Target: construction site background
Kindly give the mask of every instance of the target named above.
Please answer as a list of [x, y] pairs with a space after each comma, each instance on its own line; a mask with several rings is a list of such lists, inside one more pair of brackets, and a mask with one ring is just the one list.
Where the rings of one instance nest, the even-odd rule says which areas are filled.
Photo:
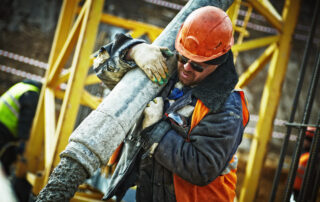
[[[48, 60], [55, 29], [59, 15], [62, 1], [40, 0], [2, 0], [0, 6], [0, 94], [6, 91], [9, 87], [27, 77], [34, 78], [38, 78], [44, 76], [45, 72], [45, 65]], [[286, 130], [284, 123], [289, 117], [300, 65], [307, 37], [310, 27], [310, 23], [312, 15], [312, 0], [302, 2], [298, 23], [294, 34], [291, 55], [288, 66], [287, 74], [284, 82], [282, 95], [278, 109], [274, 130], [274, 134], [270, 145], [269, 150], [259, 186], [264, 188], [259, 190], [257, 201], [267, 201], [271, 191], [272, 181], [276, 167], [283, 136]], [[156, 5], [147, 0], [125, 1], [127, 0], [109, 0], [105, 2], [104, 12], [128, 19], [136, 20], [158, 26], [164, 28], [178, 12], [181, 6], [185, 4], [188, 0], [179, 0], [171, 1], [177, 7], [171, 6], [162, 6]], [[247, 133], [252, 132], [257, 122], [261, 96], [266, 78], [267, 70], [266, 68], [256, 76], [256, 78], [244, 89], [247, 93], [250, 111], [252, 115], [249, 125]], [[99, 28], [99, 32], [96, 39], [95, 50], [110, 41], [116, 32], [127, 32], [125, 30], [107, 25], [101, 24]], [[240, 161], [238, 169], [239, 176], [238, 187], [240, 189], [244, 174], [247, 157], [250, 147], [250, 139], [245, 137], [238, 151]], [[257, 56], [261, 54], [263, 50], [255, 50], [240, 53], [237, 59], [236, 65], [238, 73], [241, 74]], [[250, 30], [251, 37], [257, 35], [268, 32], [272, 33], [274, 31], [258, 13], [255, 13], [256, 16], [255, 21]], [[290, 155], [286, 161], [285, 168], [280, 180], [282, 183], [279, 188], [278, 193], [282, 192], [287, 173], [290, 160]], [[303, 90], [301, 97], [303, 101], [299, 103], [296, 117], [302, 117], [304, 102], [308, 90]], [[104, 92], [104, 86], [100, 85], [91, 86], [90, 92], [102, 97]], [[81, 107], [78, 118], [77, 125], [91, 110], [86, 107]], [[318, 93], [312, 110], [320, 111], [320, 94]], [[275, 7], [283, 7], [282, 3], [278, 1], [272, 1]], [[320, 39], [316, 37], [313, 46], [318, 48]], [[308, 66], [313, 66], [315, 60], [310, 58]], [[8, 58], [9, 53], [17, 54], [16, 58]], [[311, 68], [308, 68], [306, 74], [311, 78]], [[310, 122], [316, 122], [316, 117], [311, 115]], [[310, 57], [315, 58], [316, 52], [312, 51]], [[293, 146], [289, 146], [289, 156], [293, 150]], [[307, 84], [303, 86], [306, 89], [310, 80], [305, 79]], [[314, 36], [320, 36], [318, 28]], [[16, 59], [23, 55], [25, 58]], [[292, 133], [297, 134], [297, 130]], [[34, 58], [36, 61], [29, 60]]]

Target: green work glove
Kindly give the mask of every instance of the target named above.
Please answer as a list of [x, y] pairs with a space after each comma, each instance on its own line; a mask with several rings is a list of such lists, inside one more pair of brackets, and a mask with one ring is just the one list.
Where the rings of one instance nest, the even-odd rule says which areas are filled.
[[139, 67], [143, 70], [150, 80], [161, 85], [167, 82], [168, 68], [166, 64], [166, 53], [169, 53], [169, 49], [164, 47], [161, 47], [144, 43], [143, 43], [133, 46], [128, 54], [130, 58], [134, 60]]

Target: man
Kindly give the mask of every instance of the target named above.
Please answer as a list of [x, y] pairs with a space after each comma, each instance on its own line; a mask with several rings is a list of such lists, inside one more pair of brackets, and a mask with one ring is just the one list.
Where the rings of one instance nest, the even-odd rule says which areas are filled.
[[[225, 12], [217, 8], [209, 6], [194, 11], [185, 21], [177, 36], [175, 46], [177, 51], [176, 55], [178, 62], [177, 71], [156, 99], [150, 102], [144, 113], [143, 129], [140, 134], [143, 147], [142, 151], [136, 151], [129, 142], [137, 137], [129, 134], [124, 142], [125, 145], [107, 191], [106, 198], [118, 195], [117, 200], [121, 199], [126, 189], [137, 181], [137, 201], [233, 201], [235, 196], [236, 177], [235, 173], [237, 160], [234, 154], [242, 138], [242, 133], [248, 121], [248, 113], [242, 91], [233, 91], [238, 79], [234, 67], [232, 53], [230, 49], [233, 42], [231, 22]], [[150, 79], [160, 84], [165, 83], [168, 70], [163, 62], [156, 62], [163, 57], [160, 53], [166, 51], [162, 48], [153, 46], [122, 36], [114, 43], [127, 54], [121, 53], [107, 46], [101, 51], [107, 51], [112, 61], [114, 55], [126, 55], [127, 64], [132, 60], [147, 74]], [[104, 80], [106, 75], [103, 70], [98, 69], [100, 78]], [[139, 153], [132, 158], [128, 158], [129, 153]], [[122, 170], [128, 170], [125, 174]], [[117, 159], [115, 156], [110, 159]], [[124, 47], [129, 45], [129, 49]]]
[[18, 83], [13, 86], [6, 92], [1, 96], [0, 101], [0, 159], [4, 167], [5, 173], [8, 175], [10, 172], [10, 166], [16, 159], [18, 152], [22, 152], [24, 146], [24, 142], [29, 138], [29, 133], [35, 113], [39, 96], [40, 89], [42, 84], [39, 82], [27, 79]]
[[[137, 66], [141, 68], [151, 80], [161, 85], [167, 83], [159, 94], [146, 108], [141, 122], [137, 123], [127, 135], [122, 147], [117, 152], [118, 156], [111, 157], [111, 163], [119, 162], [107, 188], [105, 198], [110, 198], [116, 194], [118, 202], [130, 186], [137, 184], [137, 201], [233, 201], [235, 194], [236, 176], [235, 172], [237, 160], [234, 155], [241, 140], [243, 132], [249, 117], [243, 92], [233, 90], [239, 78], [235, 71], [231, 49], [233, 42], [231, 21], [224, 11], [215, 7], [207, 6], [196, 10], [190, 14], [179, 31], [175, 45], [177, 51], [174, 55], [176, 70], [168, 81], [167, 74], [171, 68], [167, 68], [164, 55], [173, 59], [170, 51], [164, 48], [146, 44], [141, 40], [136, 40], [124, 35], [118, 35], [115, 41], [102, 48], [94, 66], [99, 78], [112, 88], [126, 71]], [[50, 179], [48, 185], [39, 194], [38, 201], [53, 200], [48, 193], [56, 192], [59, 188], [55, 181]], [[53, 179], [58, 175], [59, 168], [64, 170], [67, 163], [61, 162], [53, 173]], [[84, 168], [77, 166], [78, 175], [83, 175], [82, 180], [86, 177], [86, 173], [82, 174]], [[72, 161], [63, 157], [62, 161]], [[73, 171], [75, 167], [66, 168]]]

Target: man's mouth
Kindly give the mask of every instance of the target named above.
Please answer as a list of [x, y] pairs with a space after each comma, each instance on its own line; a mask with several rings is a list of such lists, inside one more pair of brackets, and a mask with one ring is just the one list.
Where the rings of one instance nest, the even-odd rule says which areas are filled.
[[189, 79], [191, 76], [191, 74], [185, 71], [181, 71], [181, 76], [184, 78]]

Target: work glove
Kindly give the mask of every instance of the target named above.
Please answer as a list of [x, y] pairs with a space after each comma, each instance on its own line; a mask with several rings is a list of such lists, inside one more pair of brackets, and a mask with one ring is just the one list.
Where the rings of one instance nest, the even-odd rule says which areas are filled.
[[115, 85], [119, 82], [126, 73], [136, 67], [136, 64], [133, 60], [129, 61], [125, 60], [125, 55], [126, 57], [128, 51], [132, 47], [140, 43], [146, 42], [144, 40], [131, 38], [131, 37], [121, 33], [117, 33], [114, 41], [106, 45], [101, 47], [99, 51], [94, 54], [95, 60], [94, 58], [93, 68], [96, 73], [98, 78], [105, 84], [106, 84], [111, 91]]
[[145, 73], [149, 78], [152, 81], [161, 85], [167, 82], [168, 70], [168, 68], [166, 64], [166, 57], [172, 56], [173, 54], [168, 48], [162, 47], [157, 46], [144, 43], [143, 43], [133, 46], [129, 52], [129, 57], [133, 59], [136, 63]]
[[112, 58], [110, 58], [110, 56], [107, 50], [103, 47], [101, 47], [98, 54], [96, 56], [93, 63], [93, 68], [96, 73], [98, 78], [110, 89], [113, 89], [116, 84], [121, 80], [125, 73], [132, 69], [131, 67], [116, 56]]
[[144, 114], [144, 118], [142, 124], [142, 128], [144, 129], [152, 125], [157, 122], [162, 118], [163, 112], [164, 101], [163, 101], [162, 97], [156, 97], [148, 103], [143, 113]]

